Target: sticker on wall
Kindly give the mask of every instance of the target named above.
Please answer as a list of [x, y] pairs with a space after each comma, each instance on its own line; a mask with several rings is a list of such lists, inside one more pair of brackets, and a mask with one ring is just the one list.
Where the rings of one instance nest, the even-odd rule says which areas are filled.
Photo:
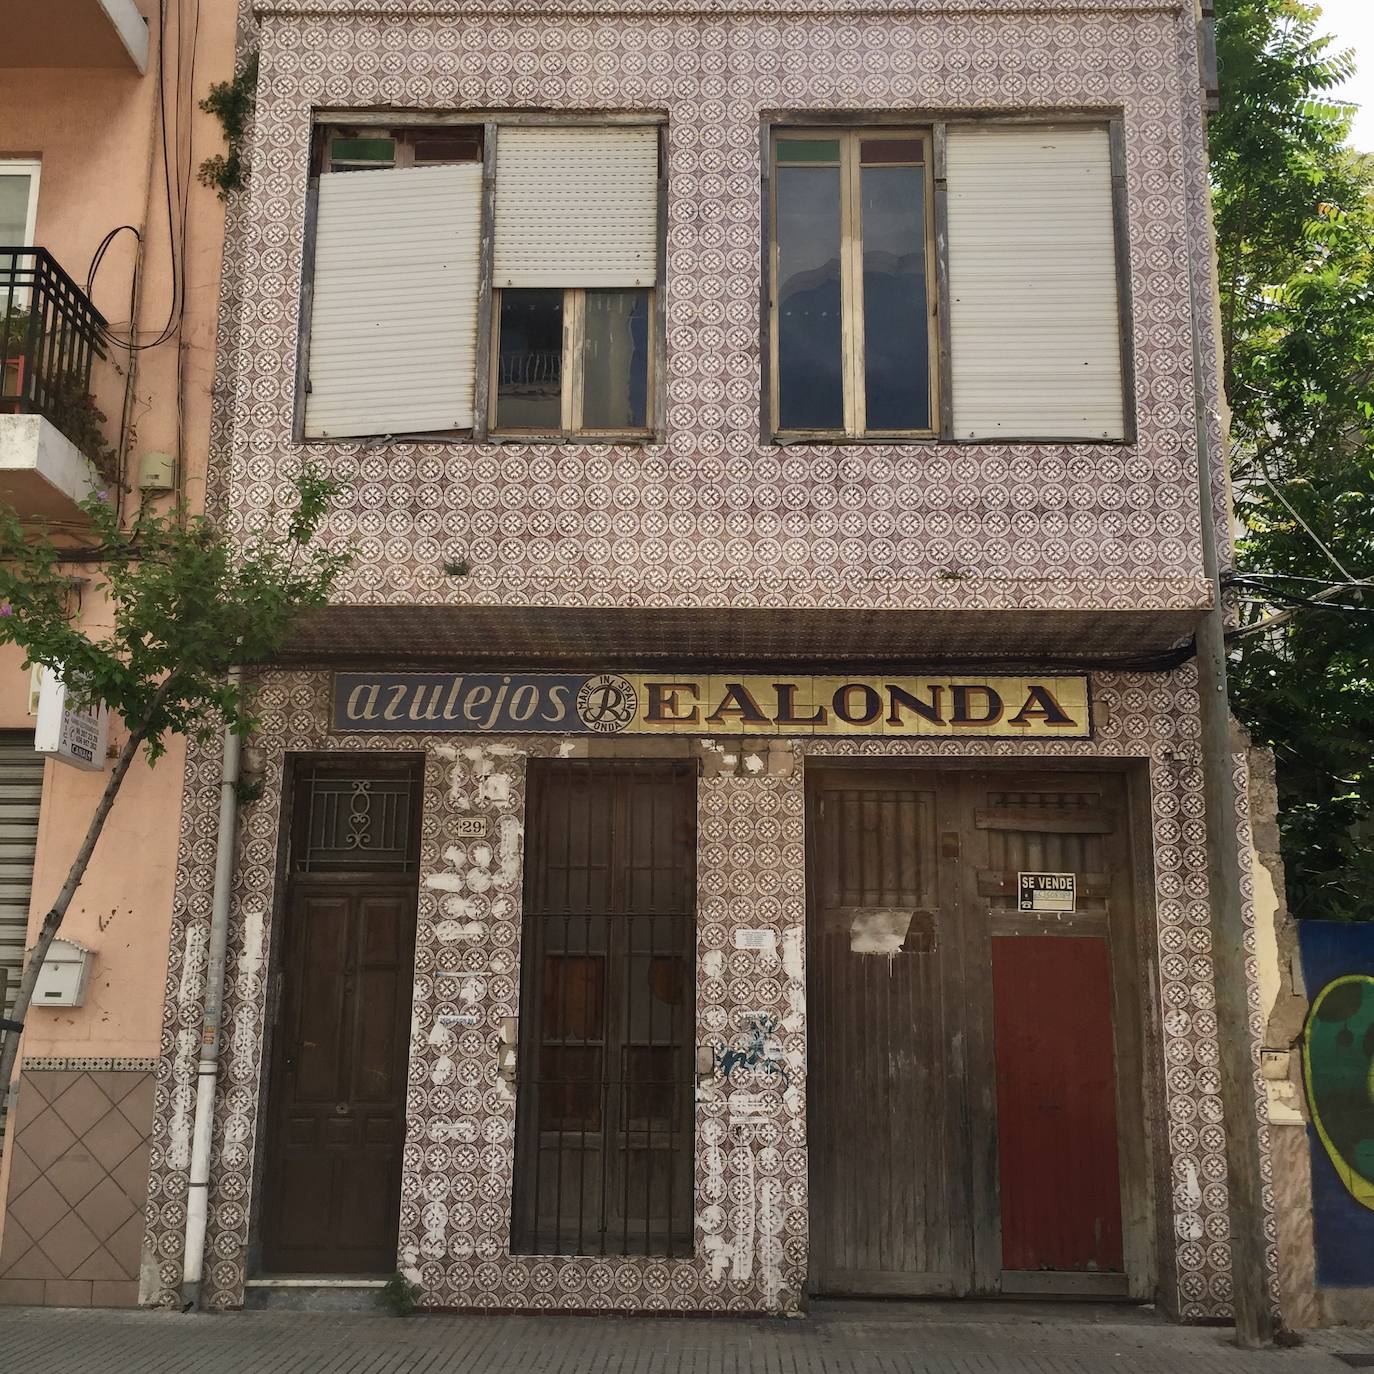
[[1076, 875], [1072, 873], [1028, 872], [1018, 872], [1018, 911], [1072, 913], [1076, 911]]
[[339, 672], [333, 676], [332, 732], [517, 733], [570, 735], [817, 736], [1084, 738], [1092, 735], [1089, 679], [1085, 676], [969, 676], [896, 674], [879, 677], [824, 677], [740, 674], [697, 675], [689, 671], [669, 674], [383, 673]]
[[767, 928], [742, 928], [734, 931], [734, 945], [737, 950], [761, 952], [772, 952], [776, 944], [776, 936], [774, 930]]

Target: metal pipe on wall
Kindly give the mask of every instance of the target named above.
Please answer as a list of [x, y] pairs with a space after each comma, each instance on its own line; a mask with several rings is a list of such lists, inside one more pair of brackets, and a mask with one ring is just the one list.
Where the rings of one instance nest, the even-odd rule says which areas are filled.
[[[208, 1190], [213, 1127], [213, 1109], [220, 1053], [227, 942], [237, 816], [237, 792], [240, 770], [241, 738], [227, 725], [224, 732], [216, 854], [194, 1119], [192, 1131], [186, 1228], [183, 1254], [182, 1301], [186, 1308], [199, 1304], [208, 1218]], [[242, 671], [236, 666], [227, 673], [230, 688], [239, 687]]]

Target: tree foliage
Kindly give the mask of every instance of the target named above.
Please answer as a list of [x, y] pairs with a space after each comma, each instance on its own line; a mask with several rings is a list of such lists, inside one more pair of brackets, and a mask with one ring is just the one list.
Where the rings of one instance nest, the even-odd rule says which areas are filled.
[[313, 542], [338, 485], [307, 464], [295, 481], [296, 505], [281, 521], [266, 520], [259, 533], [240, 546], [209, 517], [142, 510], [127, 527], [104, 491], [82, 502], [100, 546], [93, 551], [94, 584], [105, 600], [75, 614], [72, 550], [59, 550], [49, 536], [28, 530], [14, 511], [0, 505], [0, 643], [18, 643], [30, 662], [58, 672], [72, 695], [86, 703], [104, 702], [129, 728], [61, 889], [50, 907], [28, 954], [0, 1049], [0, 1093], [10, 1081], [17, 1053], [18, 1031], [30, 1004], [36, 977], [82, 879], [123, 781], [140, 748], [156, 761], [171, 734], [207, 739], [224, 727], [246, 734], [254, 722], [239, 689], [227, 676], [231, 666], [266, 659], [278, 648], [301, 611], [322, 605], [350, 556]]
[[[1243, 623], [1253, 627], [1281, 609], [1334, 587], [1374, 577], [1374, 162], [1348, 147], [1351, 109], [1331, 96], [1355, 71], [1351, 53], [1335, 51], [1321, 29], [1319, 6], [1297, 0], [1219, 0], [1217, 7], [1222, 109], [1210, 128], [1227, 397], [1232, 413], [1232, 470], [1238, 526], [1237, 562]], [[1294, 617], [1270, 629], [1236, 636], [1232, 675], [1235, 708], [1256, 739], [1275, 748], [1280, 791], [1280, 820], [1291, 908], [1298, 917], [1374, 920], [1374, 612], [1300, 607]], [[1332, 596], [1327, 606], [1374, 607], [1363, 588], [1349, 588]]]
[[337, 486], [308, 466], [296, 480], [297, 503], [280, 532], [264, 530], [238, 550], [208, 516], [185, 518], [177, 512], [144, 512], [124, 527], [105, 491], [93, 494], [82, 504], [100, 544], [92, 588], [108, 602], [109, 630], [93, 634], [89, 623], [100, 620], [98, 602], [84, 624], [73, 615], [73, 565], [45, 534], [34, 537], [12, 510], [0, 506], [0, 643], [15, 642], [24, 649], [27, 660], [61, 673], [71, 690], [86, 700], [104, 702], [133, 729], [142, 729], [151, 759], [163, 753], [168, 733], [207, 737], [225, 722], [242, 733], [253, 724], [236, 689], [225, 684], [230, 665], [266, 659], [279, 645], [295, 616], [322, 603], [349, 556], [311, 544]]

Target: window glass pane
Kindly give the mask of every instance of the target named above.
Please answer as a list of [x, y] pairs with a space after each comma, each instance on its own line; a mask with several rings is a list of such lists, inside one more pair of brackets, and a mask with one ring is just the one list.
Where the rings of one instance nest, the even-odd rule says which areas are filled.
[[586, 294], [585, 317], [583, 428], [590, 430], [644, 428], [647, 421], [648, 352], [649, 346], [649, 293], [645, 290], [588, 290]]
[[561, 379], [563, 336], [563, 290], [562, 289], [506, 289], [501, 292], [496, 422], [500, 428], [534, 429], [549, 432], [561, 429]]
[[864, 139], [859, 147], [861, 164], [904, 163], [920, 162], [924, 160], [922, 139], [907, 139], [889, 138], [885, 139]]
[[390, 163], [394, 161], [395, 143], [391, 138], [339, 138], [332, 141], [330, 150], [331, 161], [335, 163], [344, 162]]
[[429, 165], [441, 163], [480, 161], [482, 157], [482, 132], [479, 127], [440, 135], [416, 135], [414, 140], [415, 160], [416, 165]]
[[840, 159], [840, 142], [835, 139], [779, 139], [777, 146], [777, 162], [782, 163], [837, 163]]
[[866, 425], [868, 430], [925, 429], [930, 425], [929, 342], [926, 287], [924, 181], [922, 167], [878, 166], [861, 169]]
[[843, 427], [842, 343], [840, 267], [840, 168], [788, 165], [777, 168], [778, 316], [779, 426], [785, 430], [838, 429]]
[[31, 178], [26, 174], [0, 173], [0, 245], [11, 246], [26, 246], [27, 219]]

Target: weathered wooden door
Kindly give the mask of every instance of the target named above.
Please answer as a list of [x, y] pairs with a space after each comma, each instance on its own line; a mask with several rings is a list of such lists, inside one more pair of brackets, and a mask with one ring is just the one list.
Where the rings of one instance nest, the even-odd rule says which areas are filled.
[[695, 907], [695, 766], [685, 761], [532, 762], [527, 803], [521, 1009], [518, 1058], [513, 1250], [519, 1253], [690, 1255], [692, 1246], [693, 1078]]
[[418, 800], [413, 777], [403, 774], [358, 775], [355, 769], [345, 776], [337, 767], [322, 767], [298, 778], [295, 793], [297, 814], [279, 972], [262, 1231], [264, 1269], [276, 1273], [385, 1273], [395, 1269], [417, 903], [415, 860]]
[[[833, 1294], [1027, 1293], [1145, 1294], [1143, 1156], [1130, 864], [1123, 783], [1108, 773], [829, 769], [821, 766], [809, 778], [809, 1063], [812, 1289]], [[1030, 871], [1074, 874], [1078, 896], [1072, 913], [1018, 912], [1017, 874]], [[1123, 1215], [1141, 1223], [1128, 1233]]]
[[951, 853], [941, 857], [940, 836], [951, 824], [937, 775], [816, 769], [810, 788], [809, 1059], [812, 1287], [818, 1293], [874, 1295], [960, 1294], [969, 1290], [971, 1269], [967, 1132], [963, 1103], [962, 1019], [956, 1002], [963, 969], [958, 888]]

